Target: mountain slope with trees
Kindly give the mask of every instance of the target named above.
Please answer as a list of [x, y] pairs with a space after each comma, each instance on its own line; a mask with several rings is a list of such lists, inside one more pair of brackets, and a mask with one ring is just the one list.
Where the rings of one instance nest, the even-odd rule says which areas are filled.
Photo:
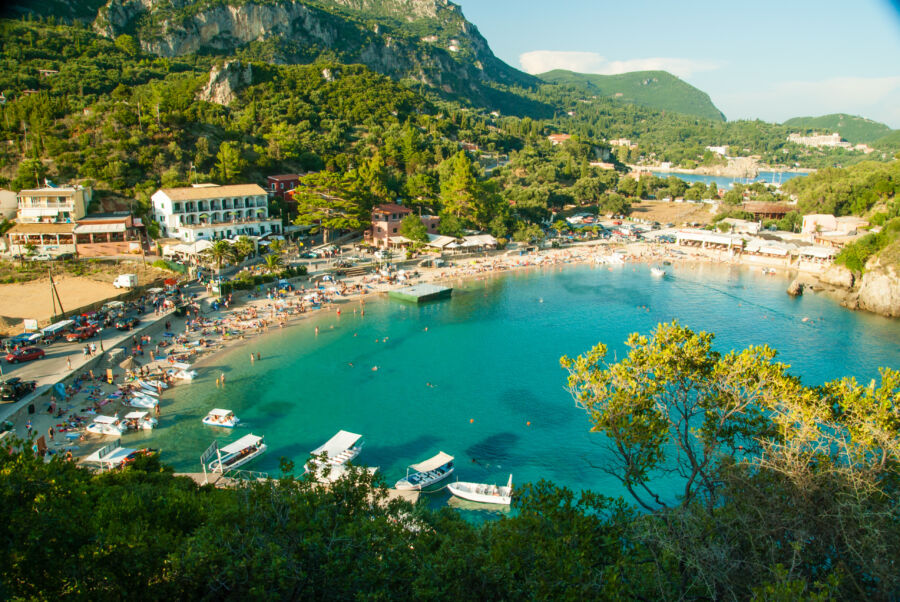
[[537, 76], [544, 81], [580, 87], [590, 94], [614, 98], [620, 101], [648, 107], [661, 111], [672, 111], [715, 121], [725, 121], [725, 116], [712, 102], [708, 94], [694, 87], [666, 71], [644, 71], [613, 75], [586, 74], [563, 70], [554, 70]]
[[787, 120], [783, 125], [808, 132], [817, 131], [824, 133], [838, 132], [844, 140], [856, 144], [861, 143], [870, 144], [890, 134], [893, 130], [885, 124], [857, 116], [844, 114], [830, 114], [818, 117], [798, 117]]

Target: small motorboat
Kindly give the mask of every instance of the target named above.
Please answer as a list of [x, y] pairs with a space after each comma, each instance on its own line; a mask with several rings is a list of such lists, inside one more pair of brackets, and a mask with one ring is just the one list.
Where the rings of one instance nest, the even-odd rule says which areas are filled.
[[154, 409], [159, 403], [158, 399], [137, 393], [126, 403], [131, 407], [147, 409]]
[[[359, 441], [362, 435], [341, 430], [324, 444], [311, 452], [312, 458], [305, 466], [305, 472], [315, 472], [316, 479], [322, 482], [334, 482], [346, 473], [346, 464], [356, 458], [362, 450], [362, 445]], [[324, 452], [325, 456], [324, 462], [319, 458]]]
[[217, 408], [210, 411], [202, 420], [203, 423], [210, 426], [229, 428], [234, 428], [240, 420], [237, 418], [231, 410]]
[[126, 428], [132, 430], [152, 430], [158, 423], [156, 418], [149, 416], [149, 413], [145, 411], [136, 411], [126, 414], [123, 418]]
[[509, 505], [513, 496], [512, 475], [511, 473], [508, 482], [506, 486], [499, 486], [491, 484], [486, 484], [458, 481], [447, 486], [448, 490], [454, 495], [461, 498], [479, 503]]
[[[454, 471], [454, 457], [439, 451], [439, 453], [431, 458], [422, 462], [408, 466], [406, 477], [400, 480], [395, 484], [395, 488], [399, 490], [420, 490], [438, 482], [450, 476]], [[410, 468], [414, 471], [410, 474]]]
[[251, 461], [263, 453], [267, 450], [267, 446], [263, 441], [263, 437], [249, 434], [230, 444], [220, 449], [216, 450], [216, 459], [212, 460], [208, 465], [209, 471], [222, 473], [227, 470], [233, 469], [243, 465]]
[[650, 270], [651, 274], [655, 277], [665, 277], [667, 272], [663, 269], [659, 267], [652, 267]]
[[86, 427], [87, 432], [100, 435], [120, 437], [126, 430], [125, 424], [115, 415], [111, 416], [99, 415], [94, 418], [92, 423]]

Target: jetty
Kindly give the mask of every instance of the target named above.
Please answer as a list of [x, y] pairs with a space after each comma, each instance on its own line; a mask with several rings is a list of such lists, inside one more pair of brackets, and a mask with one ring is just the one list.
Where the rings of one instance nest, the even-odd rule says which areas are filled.
[[442, 299], [451, 297], [453, 288], [427, 283], [421, 283], [389, 292], [389, 297], [398, 300], [418, 303]]

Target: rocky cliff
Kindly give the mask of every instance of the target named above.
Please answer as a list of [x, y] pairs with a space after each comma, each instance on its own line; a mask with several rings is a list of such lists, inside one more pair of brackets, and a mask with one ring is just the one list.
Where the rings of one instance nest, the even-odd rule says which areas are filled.
[[485, 91], [484, 85], [492, 82], [529, 85], [534, 79], [510, 67], [494, 56], [487, 43], [474, 26], [464, 19], [459, 7], [445, 0], [227, 0], [219, 2], [208, 0], [109, 0], [98, 13], [93, 27], [103, 35], [113, 38], [124, 33], [134, 35], [144, 50], [161, 56], [170, 57], [201, 52], [231, 57], [236, 51], [265, 47], [262, 59], [284, 64], [309, 63], [323, 54], [346, 63], [361, 63], [373, 70], [398, 79], [410, 78], [447, 92], [478, 98]]
[[843, 305], [851, 309], [859, 309], [889, 317], [900, 317], [900, 271], [896, 263], [874, 257], [867, 263], [865, 273], [859, 277], [845, 267], [834, 264], [818, 276], [805, 275], [797, 278], [788, 289], [788, 293], [793, 295], [802, 293], [803, 287], [819, 292], [825, 292], [833, 296]]

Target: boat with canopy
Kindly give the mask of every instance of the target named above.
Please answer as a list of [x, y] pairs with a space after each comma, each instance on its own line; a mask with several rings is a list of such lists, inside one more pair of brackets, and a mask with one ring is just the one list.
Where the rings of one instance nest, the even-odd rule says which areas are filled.
[[441, 451], [430, 459], [408, 466], [406, 477], [397, 481], [395, 488], [399, 490], [420, 490], [443, 480], [451, 475], [454, 470], [454, 457]]
[[203, 423], [207, 425], [228, 428], [234, 428], [240, 420], [234, 415], [233, 411], [225, 409], [216, 408], [210, 411], [202, 420]]
[[263, 437], [249, 434], [226, 446], [216, 450], [216, 459], [212, 460], [208, 465], [209, 470], [213, 472], [223, 472], [227, 470], [234, 469], [251, 461], [262, 454], [267, 450], [267, 446], [263, 441]]
[[[311, 452], [312, 458], [305, 466], [306, 472], [315, 472], [318, 480], [328, 482], [333, 482], [345, 474], [346, 470], [346, 464], [358, 456], [362, 448], [362, 443], [358, 443], [363, 435], [341, 430], [324, 444]], [[325, 453], [324, 461], [318, 457]]]

